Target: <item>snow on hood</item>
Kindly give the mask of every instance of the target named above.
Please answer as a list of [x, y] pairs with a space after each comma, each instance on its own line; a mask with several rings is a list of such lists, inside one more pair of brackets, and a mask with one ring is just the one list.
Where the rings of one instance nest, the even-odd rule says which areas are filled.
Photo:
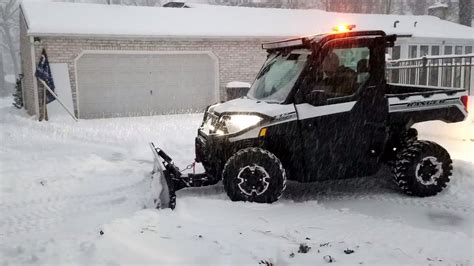
[[[134, 37], [138, 36], [147, 37], [209, 37], [244, 38], [248, 37], [257, 38], [281, 38], [310, 35], [331, 32], [333, 27], [342, 23], [355, 24], [358, 30], [383, 30], [390, 34], [411, 34], [415, 37], [431, 37], [447, 39], [452, 38], [474, 40], [474, 28], [461, 25], [429, 16], [336, 13], [313, 9], [304, 10], [265, 8], [234, 7], [192, 4], [190, 8], [173, 8], [88, 4], [51, 2], [36, 2], [24, 1], [21, 6], [27, 22], [29, 35], [46, 36], [62, 35], [71, 36], [119, 36]], [[394, 29], [394, 21], [399, 22]]]
[[261, 114], [272, 117], [287, 113], [295, 112], [294, 104], [287, 104], [269, 103], [262, 101], [255, 100], [247, 98], [239, 98], [213, 106], [210, 111], [212, 111], [220, 114], [228, 112], [231, 113], [256, 113]]

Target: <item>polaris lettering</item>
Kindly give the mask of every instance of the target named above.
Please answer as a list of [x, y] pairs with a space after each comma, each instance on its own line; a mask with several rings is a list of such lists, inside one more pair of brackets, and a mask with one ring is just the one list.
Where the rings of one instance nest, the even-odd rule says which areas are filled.
[[444, 104], [446, 102], [445, 98], [444, 100], [434, 100], [430, 101], [416, 102], [409, 103], [408, 102], [407, 107], [412, 107], [427, 106], [440, 104]]

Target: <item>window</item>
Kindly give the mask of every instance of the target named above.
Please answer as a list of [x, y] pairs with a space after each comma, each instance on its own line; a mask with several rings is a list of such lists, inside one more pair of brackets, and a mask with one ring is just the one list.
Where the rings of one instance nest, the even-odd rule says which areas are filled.
[[420, 55], [421, 57], [429, 55], [429, 46], [427, 45], [421, 45], [420, 48]]
[[[460, 64], [462, 63], [462, 59], [461, 58], [457, 58], [454, 60], [454, 64], [455, 64], [453, 69], [454, 73], [453, 72], [454, 77], [453, 84], [454, 82], [453, 87], [459, 88], [461, 85], [461, 76], [462, 68]], [[455, 46], [455, 54], [457, 55], [461, 55], [463, 52], [463, 46]]]
[[[450, 66], [448, 67], [443, 67], [442, 76], [441, 78], [442, 82], [442, 86], [447, 87], [452, 87], [452, 72], [453, 74], [452, 68], [453, 60], [452, 58], [442, 59], [442, 65], [445, 66]], [[449, 55], [453, 54], [453, 47], [451, 46], [445, 46], [444, 49], [444, 55]]]
[[271, 102], [283, 102], [286, 98], [296, 82], [300, 74], [304, 67], [310, 52], [309, 50], [300, 49], [298, 50], [294, 50], [289, 53], [285, 53], [279, 52], [269, 56], [263, 67], [252, 86], [247, 95], [251, 98]]
[[414, 45], [410, 45], [409, 48], [409, 58], [415, 58], [417, 57], [418, 47], [419, 46]]
[[[465, 68], [464, 79], [464, 88], [470, 91], [471, 75], [472, 68], [468, 67]], [[473, 46], [466, 46], [465, 49], [465, 54], [471, 54], [473, 51]], [[466, 62], [472, 63], [473, 58], [470, 59], [466, 59], [465, 58]]]
[[[406, 72], [409, 84], [416, 84], [416, 69], [414, 68], [412, 68], [407, 70]], [[409, 48], [409, 58], [416, 58], [418, 55], [418, 46], [416, 45], [410, 45]], [[415, 62], [416, 61], [412, 62], [415, 63]]]
[[452, 46], [445, 46], [444, 49], [444, 55], [451, 55], [452, 53]]
[[368, 47], [353, 47], [351, 48], [338, 48], [330, 50], [324, 58], [319, 74], [320, 78], [317, 82], [314, 90], [320, 90], [325, 91], [326, 95], [330, 98], [340, 97], [353, 95], [361, 85], [365, 83], [369, 77], [370, 68], [369, 63], [370, 51]]
[[[398, 69], [393, 69], [389, 71], [389, 81], [392, 82], [399, 83], [400, 74], [400, 70]], [[392, 60], [397, 60], [401, 58], [401, 47], [399, 46], [394, 46], [392, 49]]]
[[[433, 60], [432, 61], [432, 65], [433, 63], [435, 67], [432, 67], [428, 69], [429, 73], [429, 85], [434, 86], [438, 86], [439, 72], [440, 69], [437, 66], [441, 64], [441, 60], [439, 59], [435, 59]], [[436, 56], [440, 55], [440, 46], [436, 45], [433, 45], [431, 48], [431, 55]]]
[[392, 49], [392, 60], [397, 60], [401, 58], [401, 51], [400, 46], [394, 46]]
[[[426, 68], [422, 68], [418, 73], [419, 85], [426, 85], [427, 83], [427, 70]], [[427, 45], [421, 45], [420, 48], [420, 57], [424, 57], [428, 55], [429, 55], [429, 46]]]

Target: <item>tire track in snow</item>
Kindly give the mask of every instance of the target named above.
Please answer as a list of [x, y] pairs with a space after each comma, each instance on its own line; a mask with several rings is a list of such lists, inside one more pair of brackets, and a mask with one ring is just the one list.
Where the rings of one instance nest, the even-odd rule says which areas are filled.
[[455, 196], [455, 194], [448, 194], [446, 190], [438, 195], [431, 197], [422, 198], [410, 196], [398, 192], [398, 188], [389, 179], [382, 176], [377, 177], [368, 177], [335, 181], [325, 181], [320, 183], [306, 184], [293, 183], [289, 184], [283, 196], [283, 199], [292, 200], [299, 202], [314, 200], [321, 202], [336, 201], [371, 200], [390, 203], [401, 206], [428, 208], [444, 210], [448, 210], [466, 213], [474, 213], [474, 206], [470, 203]]
[[143, 192], [149, 179], [144, 177], [143, 179], [130, 185], [121, 187], [108, 191], [91, 194], [49, 197], [31, 201], [17, 202], [0, 206], [0, 213], [2, 213], [2, 218], [0, 221], [0, 236], [7, 237], [16, 234], [26, 233], [34, 230], [36, 232], [44, 231], [56, 225], [60, 225], [62, 221], [70, 218], [75, 215], [82, 213], [93, 213], [132, 201], [143, 199]]
[[[291, 182], [285, 191], [280, 201], [285, 201], [304, 202], [315, 201], [323, 203], [333, 201], [348, 201], [369, 200], [389, 203], [400, 206], [427, 208], [452, 211], [467, 213], [474, 213], [474, 207], [467, 203], [463, 204], [456, 198], [436, 198], [443, 195], [426, 198], [421, 198], [413, 197], [395, 192], [399, 188], [394, 187], [393, 191], [384, 187], [372, 187], [370, 184], [371, 190], [367, 192], [367, 187], [363, 189], [363, 194], [355, 188], [349, 191], [337, 191], [337, 185], [332, 184], [330, 187], [321, 188], [321, 184], [317, 183], [311, 184], [303, 184]], [[180, 191], [177, 200], [179, 206], [179, 198], [185, 196], [191, 196], [209, 198], [215, 198], [217, 194], [220, 198], [227, 198], [223, 189], [218, 189], [209, 187], [207, 188], [185, 189]], [[340, 185], [346, 188], [351, 187], [351, 182]]]
[[388, 193], [384, 194], [370, 195], [367, 194], [363, 195], [355, 195], [343, 193], [338, 194], [330, 195], [321, 195], [316, 197], [317, 200], [322, 202], [327, 201], [336, 201], [343, 200], [341, 201], [360, 200], [375, 200], [381, 202], [386, 202], [391, 203], [402, 206], [411, 207], [434, 208], [435, 209], [448, 210], [460, 212], [471, 213], [474, 211], [474, 207], [467, 205], [454, 205], [447, 203], [443, 203], [431, 197], [432, 201], [428, 199], [418, 198], [414, 198], [409, 196], [401, 195], [396, 195]]
[[20, 208], [26, 205], [44, 204], [48, 202], [52, 202], [59, 201], [62, 199], [84, 199], [104, 196], [114, 194], [128, 190], [131, 188], [138, 186], [145, 183], [151, 179], [145, 177], [144, 179], [133, 184], [126, 186], [119, 187], [115, 189], [107, 191], [99, 192], [91, 194], [81, 194], [68, 196], [64, 197], [65, 196], [59, 196], [43, 198], [39, 198], [34, 200], [26, 201], [20, 201], [8, 204], [4, 203], [0, 204], [0, 210], [7, 210]]

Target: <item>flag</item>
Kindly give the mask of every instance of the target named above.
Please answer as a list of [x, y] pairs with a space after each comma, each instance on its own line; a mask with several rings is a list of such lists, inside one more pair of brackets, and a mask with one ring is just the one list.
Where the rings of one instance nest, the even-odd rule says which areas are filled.
[[[51, 71], [45, 48], [42, 51], [41, 57], [39, 61], [38, 66], [35, 73], [35, 76], [46, 83], [53, 92], [55, 88], [55, 87], [51, 72]], [[55, 97], [50, 93], [47, 91], [45, 91], [46, 95], [46, 103], [49, 103], [55, 100]]]

